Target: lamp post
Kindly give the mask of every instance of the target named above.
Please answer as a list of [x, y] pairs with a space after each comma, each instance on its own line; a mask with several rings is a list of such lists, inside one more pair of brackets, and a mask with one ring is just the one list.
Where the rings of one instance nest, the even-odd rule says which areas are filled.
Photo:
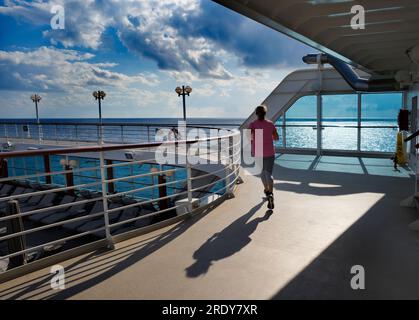
[[191, 91], [192, 93], [192, 88], [189, 86], [184, 86], [180, 87], [177, 87], [175, 90], [179, 97], [182, 96], [183, 98], [183, 120], [186, 121], [186, 101], [185, 97], [188, 96], [190, 96]]
[[92, 94], [95, 99], [96, 100], [98, 101], [99, 111], [99, 126], [100, 124], [99, 133], [99, 140], [100, 144], [103, 144], [103, 139], [102, 124], [102, 115], [101, 104], [101, 100], [102, 100], [106, 97], [106, 93], [103, 91], [97, 90], [99, 91], [94, 91]]
[[34, 94], [31, 96], [31, 100], [35, 103], [36, 113], [36, 115], [38, 131], [38, 140], [40, 144], [42, 140], [41, 133], [41, 129], [39, 115], [38, 108], [38, 104], [41, 100], [42, 99], [40, 95], [36, 94]]
[[74, 178], [73, 169], [77, 167], [79, 163], [75, 160], [69, 160], [67, 156], [65, 158], [60, 159], [60, 164], [66, 172], [65, 176], [66, 180], [66, 186], [73, 189], [68, 190], [68, 194], [75, 195], [75, 191], [73, 187], [74, 187]]

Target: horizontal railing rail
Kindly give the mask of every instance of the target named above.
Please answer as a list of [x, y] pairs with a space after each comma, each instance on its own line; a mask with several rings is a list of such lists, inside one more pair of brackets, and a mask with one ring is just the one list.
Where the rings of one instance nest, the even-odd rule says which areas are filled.
[[[0, 136], [9, 139], [32, 140], [38, 140], [40, 144], [44, 141], [49, 141], [64, 142], [68, 141], [84, 143], [90, 142], [122, 143], [147, 142], [154, 142], [157, 130], [173, 130], [177, 128], [178, 124], [170, 123], [133, 123], [105, 122], [101, 124], [96, 122], [39, 122], [30, 121], [9, 121], [0, 121]], [[187, 131], [194, 130], [210, 130], [214, 129], [221, 130], [219, 126], [214, 124], [198, 124], [186, 125], [185, 127]], [[238, 127], [238, 124], [231, 124], [225, 123], [222, 127], [232, 129]]]
[[[67, 122], [69, 121], [61, 122], [60, 121], [54, 122], [44, 122], [41, 120], [39, 125], [46, 126], [62, 125], [65, 126], [101, 126], [106, 127], [110, 126], [117, 127], [121, 126], [128, 127], [175, 127], [178, 125], [173, 123], [158, 122], [154, 123], [152, 122], [148, 123], [124, 122], [104, 122], [101, 124], [98, 122]], [[39, 124], [34, 120], [24, 121], [20, 122], [12, 121], [0, 121], [0, 125], [19, 125], [17, 126], [32, 125], [36, 126]], [[206, 128], [210, 129], [215, 128], [220, 128], [220, 124], [201, 123], [197, 122], [192, 124], [187, 124], [187, 127], [198, 128]], [[224, 123], [221, 125], [228, 127], [239, 127], [239, 124], [235, 123]]]
[[0, 152], [0, 158], [11, 158], [16, 157], [50, 155], [71, 154], [75, 154], [91, 152], [101, 152], [122, 150], [129, 149], [142, 149], [153, 148], [158, 147], [162, 145], [171, 146], [169, 145], [177, 146], [185, 144], [187, 145], [194, 144], [201, 142], [215, 141], [229, 138], [232, 135], [223, 135], [223, 136], [204, 138], [206, 139], [181, 140], [158, 142], [149, 143], [127, 144], [122, 145], [118, 144], [112, 145], [103, 145], [71, 147], [56, 148], [46, 149], [35, 149], [18, 151]]
[[[36, 138], [41, 145], [43, 141], [58, 145], [65, 145], [67, 141], [77, 145], [93, 143], [99, 145], [101, 141], [107, 144], [118, 144], [151, 143], [155, 142], [156, 130], [161, 129], [171, 131], [174, 137], [176, 124], [172, 123], [135, 123], [107, 122], [103, 123], [102, 128], [98, 122], [77, 122], [59, 121], [53, 122], [47, 121], [41, 122], [42, 130], [38, 130], [36, 122], [28, 120], [29, 121], [21, 121], [17, 124], [13, 121], [0, 121], [0, 135], [6, 138], [13, 143], [15, 139], [19, 139], [19, 142], [25, 142], [32, 143]], [[398, 126], [394, 124], [389, 125], [361, 123], [360, 125], [356, 124], [336, 124], [328, 122], [326, 118], [319, 129], [316, 122], [308, 124], [300, 123], [287, 119], [290, 123], [275, 123], [281, 133], [280, 138], [280, 142], [275, 145], [280, 145], [285, 150], [295, 150], [296, 145], [307, 148], [306, 144], [296, 143], [294, 130], [308, 128], [315, 130], [323, 130], [327, 134], [333, 134], [325, 131], [330, 131], [335, 129], [350, 130], [358, 130], [357, 145], [357, 150], [360, 152], [368, 151], [363, 149], [360, 134], [369, 134], [368, 130], [397, 130]], [[215, 129], [220, 130], [220, 126], [215, 124], [201, 123], [196, 122], [196, 124], [186, 126], [186, 131], [195, 130], [207, 130]], [[342, 146], [334, 146], [332, 150], [353, 150], [353, 147], [343, 143]], [[381, 150], [376, 148], [375, 152], [387, 153], [392, 152], [393, 144]], [[222, 123], [223, 128], [237, 128], [239, 124], [231, 123]], [[31, 126], [26, 134], [21, 129], [26, 123]], [[376, 147], [366, 146], [368, 150]], [[179, 136], [178, 139], [182, 140], [184, 137]], [[42, 133], [41, 137], [38, 136], [38, 132]], [[13, 134], [14, 130], [19, 133]], [[392, 133], [386, 132], [387, 136]]]
[[[326, 128], [357, 128], [355, 129], [361, 128], [359, 129], [368, 128], [378, 128], [376, 129], [383, 128], [394, 129], [398, 129], [398, 126], [394, 126], [390, 125], [386, 126], [377, 126], [359, 125], [361, 126], [355, 125], [321, 125], [321, 127]], [[318, 125], [313, 123], [312, 125], [274, 125], [279, 128], [288, 127], [294, 127], [298, 128], [300, 127], [304, 128], [305, 127], [309, 128], [314, 127], [318, 127], [316, 126]]]

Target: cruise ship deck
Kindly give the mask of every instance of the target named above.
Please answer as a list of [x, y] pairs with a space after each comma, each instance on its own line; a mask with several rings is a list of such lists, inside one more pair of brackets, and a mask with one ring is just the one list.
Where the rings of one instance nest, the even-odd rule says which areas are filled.
[[[184, 221], [117, 244], [115, 250], [94, 252], [63, 262], [66, 272], [66, 290], [52, 290], [50, 268], [39, 270], [0, 285], [0, 299], [290, 299], [305, 298], [330, 299], [401, 298], [418, 299], [419, 234], [408, 229], [408, 225], [417, 219], [416, 209], [400, 207], [400, 202], [407, 197], [414, 184], [413, 173], [404, 167], [396, 171], [390, 159], [301, 155], [288, 155], [277, 156], [274, 170], [276, 206], [273, 213], [267, 212], [259, 179], [242, 171], [243, 184], [236, 190], [235, 197], [209, 212], [194, 216]], [[353, 290], [350, 285], [353, 265], [361, 265], [365, 268], [366, 290]]]
[[[218, 102], [225, 94], [218, 89], [231, 74], [218, 65], [191, 51], [186, 61], [202, 80], [214, 74], [215, 88], [196, 80], [192, 85], [211, 102], [211, 115], [219, 116], [222, 105], [235, 115], [237, 106], [246, 108], [248, 117], [239, 123], [193, 123], [186, 115], [186, 98], [192, 91], [191, 86], [176, 87], [175, 92], [183, 101], [183, 122], [153, 123], [129, 113], [127, 121], [103, 121], [101, 101], [108, 95], [118, 100], [129, 90], [134, 100], [142, 100], [150, 111], [153, 107], [133, 83], [143, 79], [135, 77], [122, 86], [117, 75], [106, 69], [91, 72], [106, 74], [106, 83], [87, 81], [85, 86], [74, 80], [75, 88], [94, 89], [93, 96], [99, 107], [99, 121], [39, 119], [38, 105], [42, 98], [37, 92], [29, 97], [35, 105], [36, 121], [21, 119], [0, 122], [0, 299], [172, 299], [419, 299], [419, 156], [419, 116], [418, 108], [419, 82], [418, 1], [412, 0], [388, 1], [301, 1], [213, 0], [227, 8], [312, 47], [301, 57], [306, 67], [295, 69], [292, 64], [276, 62], [270, 66], [278, 72], [289, 69], [261, 104], [265, 111], [256, 113], [254, 103], [238, 93], [230, 94], [235, 103]], [[266, 135], [275, 148], [274, 183], [275, 209], [268, 211], [260, 178], [250, 173], [251, 145], [259, 144], [257, 133], [246, 131], [257, 118], [271, 121], [276, 129]], [[41, 90], [44, 108], [54, 105], [53, 95], [42, 89], [51, 85], [60, 74], [53, 72], [50, 79], [36, 68], [34, 73], [27, 75], [30, 90]], [[252, 94], [262, 89], [254, 84], [269, 80], [240, 69], [252, 82], [243, 81], [236, 74], [237, 87]], [[263, 58], [265, 49], [279, 56], [282, 51], [271, 47], [273, 39], [244, 45]], [[73, 67], [94, 57], [94, 53], [72, 55], [69, 48], [61, 62]], [[176, 116], [159, 108], [171, 103], [164, 92], [161, 101], [156, 99], [155, 116]], [[171, 41], [185, 34], [181, 45], [200, 39], [179, 31], [163, 36]], [[136, 30], [144, 19], [128, 14], [122, 18]], [[86, 91], [70, 88], [65, 101], [81, 98]], [[148, 81], [153, 98], [167, 83]], [[259, 37], [259, 32], [249, 32], [247, 27], [241, 36], [227, 41], [240, 43], [244, 37]], [[98, 59], [94, 68], [114, 68], [118, 64]], [[225, 18], [211, 10], [211, 27]], [[56, 275], [61, 275], [66, 287], [57, 288]], [[204, 63], [217, 68], [211, 72], [201, 72]], [[217, 39], [230, 28], [224, 27], [214, 33]], [[171, 18], [170, 30], [182, 22]], [[221, 51], [230, 55], [233, 51], [229, 44]], [[16, 94], [12, 105], [23, 105]], [[176, 67], [171, 80], [179, 81]], [[204, 105], [196, 104], [199, 117]], [[69, 67], [72, 78], [80, 74]], [[167, 56], [176, 56], [169, 45]], [[122, 100], [106, 106], [125, 105]], [[239, 60], [247, 60], [240, 49]], [[299, 55], [290, 47], [293, 56]], [[214, 48], [205, 46], [205, 52]]]

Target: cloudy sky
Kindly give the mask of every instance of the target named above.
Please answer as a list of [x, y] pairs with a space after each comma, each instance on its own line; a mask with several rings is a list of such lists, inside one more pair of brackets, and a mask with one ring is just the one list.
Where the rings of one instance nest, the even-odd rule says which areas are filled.
[[[301, 57], [312, 49], [253, 21], [229, 10], [209, 0], [62, 0], [44, 1], [0, 0], [0, 118], [34, 117], [34, 107], [29, 98], [32, 93], [39, 93], [43, 98], [40, 107], [41, 116], [50, 118], [71, 117], [97, 117], [97, 109], [90, 92], [100, 89], [105, 90], [108, 95], [104, 103], [104, 117], [182, 117], [181, 101], [173, 91], [176, 86], [184, 84], [193, 86], [193, 92], [188, 101], [188, 117], [247, 117], [251, 110], [267, 96], [287, 73], [302, 66]], [[52, 8], [56, 3], [65, 7], [65, 30], [55, 30], [51, 28]]]

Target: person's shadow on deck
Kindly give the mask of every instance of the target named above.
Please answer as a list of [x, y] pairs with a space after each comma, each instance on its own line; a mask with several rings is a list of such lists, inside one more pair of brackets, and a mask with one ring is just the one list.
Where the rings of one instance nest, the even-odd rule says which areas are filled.
[[248, 221], [262, 206], [265, 202], [261, 202], [221, 231], [214, 234], [198, 249], [194, 252], [193, 257], [196, 261], [191, 265], [185, 269], [187, 277], [193, 278], [198, 277], [207, 273], [213, 262], [224, 259], [238, 252], [252, 241], [251, 240], [250, 235], [257, 229], [258, 224], [269, 219], [272, 214], [272, 210], [268, 210], [263, 217], [259, 217], [252, 220]]

